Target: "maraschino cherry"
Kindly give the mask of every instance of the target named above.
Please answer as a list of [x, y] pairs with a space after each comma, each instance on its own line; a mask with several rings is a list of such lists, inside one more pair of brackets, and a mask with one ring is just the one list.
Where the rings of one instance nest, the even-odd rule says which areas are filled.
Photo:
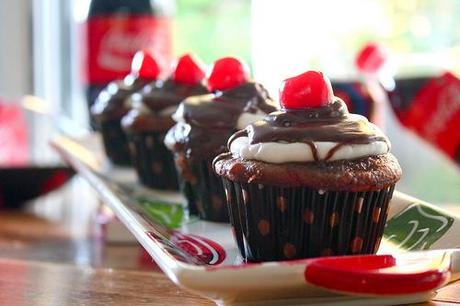
[[203, 80], [205, 76], [205, 72], [203, 68], [204, 65], [201, 62], [201, 61], [191, 54], [185, 54], [178, 59], [173, 70], [172, 79], [176, 82], [190, 85], [194, 85], [199, 83]]
[[221, 91], [225, 90], [230, 89], [248, 82], [249, 78], [249, 69], [246, 63], [239, 59], [234, 57], [225, 57], [219, 59], [214, 62], [212, 69], [208, 77], [207, 83], [209, 91]]
[[377, 73], [386, 61], [388, 57], [388, 53], [386, 49], [382, 45], [372, 42], [365, 45], [358, 53], [355, 60], [355, 64], [360, 71], [364, 73]]
[[280, 89], [280, 103], [283, 108], [288, 109], [300, 109], [321, 107], [333, 102], [333, 92], [331, 84], [329, 80], [322, 72], [314, 71], [307, 71], [307, 72], [291, 78], [284, 80]]
[[153, 80], [157, 79], [160, 72], [159, 66], [153, 56], [148, 52], [143, 50], [137, 52], [134, 56], [131, 65], [131, 73], [142, 79]]

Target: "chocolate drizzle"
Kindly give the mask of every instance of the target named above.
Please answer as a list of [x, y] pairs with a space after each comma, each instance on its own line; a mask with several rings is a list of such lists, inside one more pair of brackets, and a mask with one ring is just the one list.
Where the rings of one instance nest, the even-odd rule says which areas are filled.
[[186, 98], [190, 96], [201, 95], [208, 93], [207, 89], [202, 84], [190, 85], [175, 82], [171, 78], [164, 81], [158, 81], [142, 88], [142, 90], [132, 95], [133, 109], [128, 115], [123, 118], [123, 127], [128, 131], [165, 131], [173, 126], [174, 122], [171, 118], [172, 113], [174, 112], [178, 104]]
[[244, 130], [238, 132], [229, 139], [228, 146], [230, 148], [231, 143], [237, 138], [245, 136], [249, 137], [251, 144], [271, 142], [288, 143], [304, 143], [310, 146], [315, 161], [319, 161], [319, 156], [316, 142], [334, 142], [338, 144], [329, 150], [324, 159], [329, 160], [342, 146], [352, 144], [368, 144], [377, 141], [381, 141], [388, 144], [388, 138], [377, 128], [368, 122], [364, 117], [357, 115], [349, 114], [344, 102], [337, 98], [332, 104], [318, 108], [310, 108], [298, 110], [288, 110], [284, 109], [270, 114], [263, 120], [253, 123]]
[[187, 156], [191, 157], [194, 155], [202, 157], [212, 157], [225, 151], [226, 141], [237, 128], [238, 120], [242, 113], [249, 113], [256, 114], [262, 112], [267, 114], [275, 110], [274, 103], [275, 104], [264, 87], [257, 83], [249, 82], [242, 85], [226, 91], [212, 94], [191, 97], [185, 100], [181, 105], [176, 115], [181, 118], [179, 123], [170, 130], [166, 137], [166, 142], [174, 145], [174, 150], [186, 152]]
[[271, 99], [265, 89], [259, 83], [246, 83], [242, 85], [230, 90], [202, 96], [191, 97], [184, 102], [183, 107], [183, 117], [185, 122], [195, 126], [219, 128], [236, 128], [236, 124], [240, 115], [244, 112], [256, 114], [258, 110], [268, 114], [276, 109], [271, 103], [273, 102], [266, 103]]

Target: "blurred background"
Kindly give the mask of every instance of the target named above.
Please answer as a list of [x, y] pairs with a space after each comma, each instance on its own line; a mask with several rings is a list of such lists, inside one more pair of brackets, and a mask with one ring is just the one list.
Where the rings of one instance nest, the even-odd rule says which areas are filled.
[[[169, 67], [170, 60], [187, 52], [194, 52], [209, 64], [219, 57], [229, 55], [239, 56], [249, 62], [254, 78], [266, 86], [276, 99], [280, 80], [309, 69], [322, 69], [333, 81], [370, 83], [396, 79], [396, 87], [386, 87], [388, 96], [384, 98], [378, 115], [393, 145], [392, 151], [399, 159], [405, 173], [398, 186], [399, 190], [434, 203], [460, 203], [460, 158], [453, 153], [448, 154], [430, 140], [418, 135], [404, 123], [404, 107], [414, 99], [421, 87], [420, 79], [425, 81], [442, 76], [447, 70], [457, 76], [460, 72], [460, 2], [456, 0], [389, 0], [347, 1], [333, 0], [313, 1], [291, 0], [161, 0], [157, 1], [23, 0], [10, 1], [0, 0], [0, 77], [0, 97], [2, 105], [21, 105], [49, 115], [60, 130], [75, 135], [83, 135], [88, 132], [88, 99], [104, 85], [104, 81], [88, 78], [85, 70], [89, 49], [87, 31], [94, 18], [105, 14], [145, 15], [155, 19], [152, 46], [163, 56], [164, 66]], [[355, 66], [356, 53], [369, 41], [377, 42], [387, 48], [390, 53], [387, 66], [378, 77], [361, 74]], [[29, 129], [30, 153], [41, 162], [54, 160], [56, 156], [46, 147], [51, 131], [42, 120], [28, 114], [24, 117]], [[460, 96], [454, 92], [450, 112], [460, 112]], [[460, 121], [450, 123], [452, 139], [459, 139]], [[112, 39], [113, 44], [130, 45]], [[398, 83], [400, 79], [410, 81]]]

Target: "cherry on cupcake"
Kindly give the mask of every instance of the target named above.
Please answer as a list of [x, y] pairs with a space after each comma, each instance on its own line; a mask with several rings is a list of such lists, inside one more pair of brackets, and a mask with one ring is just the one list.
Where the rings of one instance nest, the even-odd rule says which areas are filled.
[[249, 78], [249, 69], [246, 63], [239, 59], [234, 57], [225, 57], [219, 59], [214, 62], [212, 69], [208, 77], [207, 83], [209, 91], [221, 91], [230, 89], [238, 86], [248, 82]]
[[150, 80], [156, 80], [160, 72], [159, 66], [153, 56], [148, 52], [144, 50], [136, 52], [134, 56], [131, 65], [131, 73], [135, 75], [140, 78]]
[[381, 45], [376, 43], [370, 42], [363, 47], [358, 53], [355, 60], [355, 65], [361, 72], [370, 74], [378, 72], [387, 60], [388, 58], [388, 53], [386, 49]]
[[178, 59], [173, 70], [172, 79], [176, 82], [190, 85], [194, 85], [199, 83], [203, 80], [205, 76], [205, 72], [203, 68], [204, 65], [201, 62], [201, 61], [191, 54], [185, 54]]
[[280, 103], [283, 108], [288, 109], [300, 109], [320, 107], [324, 106], [333, 102], [333, 92], [331, 84], [329, 80], [322, 72], [314, 71], [308, 71], [297, 76], [284, 80], [280, 89]]

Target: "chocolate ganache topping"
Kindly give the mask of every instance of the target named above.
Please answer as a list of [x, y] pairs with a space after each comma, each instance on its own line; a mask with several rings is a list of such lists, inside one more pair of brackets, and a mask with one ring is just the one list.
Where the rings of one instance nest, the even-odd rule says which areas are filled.
[[156, 80], [160, 72], [159, 66], [153, 56], [147, 52], [143, 51], [138, 51], [133, 58], [131, 66], [131, 71], [123, 80], [113, 81], [99, 94], [91, 110], [92, 115], [98, 120], [119, 120], [128, 112], [131, 106], [128, 98], [133, 93], [139, 90], [147, 84]]
[[192, 85], [176, 82], [170, 78], [164, 81], [157, 81], [144, 87], [141, 91], [134, 93], [131, 97], [133, 109], [122, 119], [122, 124], [126, 131], [164, 131], [172, 127], [174, 123], [171, 116], [176, 110], [179, 103], [189, 96], [202, 95], [209, 92], [201, 83]]
[[[356, 151], [358, 145], [367, 145], [380, 142], [384, 148], [384, 152], [378, 150], [380, 154], [387, 153], [389, 149], [389, 142], [386, 136], [374, 125], [362, 116], [348, 113], [345, 103], [337, 97], [332, 103], [320, 107], [300, 109], [284, 109], [272, 113], [263, 119], [252, 124], [236, 133], [229, 140], [228, 145], [231, 152], [241, 153], [242, 146], [246, 148], [259, 144], [272, 144], [271, 150], [283, 145], [290, 144], [306, 144], [310, 148], [312, 159], [316, 161], [322, 160], [351, 159], [369, 155], [380, 155], [374, 154], [375, 148], [370, 147], [355, 154], [343, 154], [351, 158], [337, 158], [336, 154], [342, 147], [347, 146]], [[241, 142], [240, 138], [245, 138], [246, 142], [234, 145], [236, 141]], [[296, 150], [301, 148], [297, 146], [290, 149]], [[308, 161], [309, 157], [305, 157], [303, 161]], [[253, 148], [260, 150], [260, 145]], [[280, 152], [272, 152], [275, 154]]]
[[129, 75], [124, 79], [111, 82], [100, 93], [91, 109], [91, 112], [94, 117], [99, 120], [103, 120], [118, 119], [124, 116], [130, 110], [130, 104], [128, 100], [129, 96], [140, 89], [152, 81], [132, 76], [134, 75]]
[[273, 101], [264, 87], [258, 83], [252, 82], [247, 82], [241, 85], [225, 91], [220, 91], [214, 94], [190, 97], [182, 102], [173, 117], [177, 123], [167, 134], [165, 140], [166, 145], [173, 151], [182, 151], [186, 153], [187, 157], [199, 157], [203, 158], [216, 155], [224, 151], [227, 139], [236, 131], [249, 123], [257, 120], [276, 109]]

